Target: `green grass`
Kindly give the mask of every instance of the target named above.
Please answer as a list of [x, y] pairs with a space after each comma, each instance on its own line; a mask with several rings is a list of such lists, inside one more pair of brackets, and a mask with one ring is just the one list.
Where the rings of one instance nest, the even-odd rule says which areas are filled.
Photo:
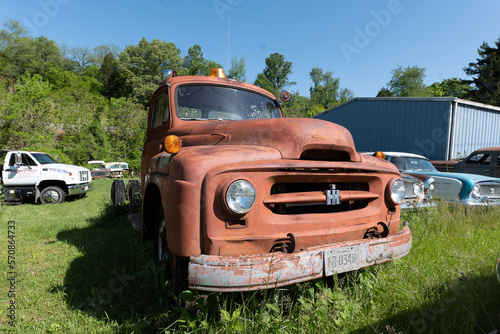
[[[413, 234], [413, 246], [409, 255], [400, 260], [332, 278], [267, 291], [228, 294], [187, 292], [175, 297], [168, 288], [165, 269], [152, 263], [152, 246], [140, 242], [139, 234], [128, 224], [126, 207], [113, 208], [109, 203], [109, 192], [112, 180], [95, 180], [93, 191], [85, 198], [52, 206], [28, 204], [0, 207], [0, 331], [19, 333], [140, 333], [177, 332], [226, 333], [238, 332], [251, 333], [475, 333], [489, 332], [498, 325], [500, 306], [500, 286], [493, 269], [500, 254], [500, 208], [480, 209], [441, 205], [434, 210], [403, 214], [403, 218], [408, 220]], [[16, 327], [8, 327], [8, 277], [7, 256], [8, 249], [7, 226], [13, 219], [16, 223]]]

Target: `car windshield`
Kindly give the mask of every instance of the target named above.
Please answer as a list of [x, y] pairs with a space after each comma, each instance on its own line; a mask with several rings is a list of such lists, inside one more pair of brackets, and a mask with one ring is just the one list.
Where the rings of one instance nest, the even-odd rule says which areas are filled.
[[281, 114], [277, 102], [264, 96], [249, 91], [219, 86], [203, 85], [190, 85], [188, 86], [182, 86], [177, 89], [177, 113], [180, 118], [186, 120], [234, 120], [257, 119], [280, 118]]
[[420, 171], [425, 172], [435, 172], [437, 171], [434, 166], [430, 162], [430, 161], [425, 159], [414, 157], [393, 157], [389, 159], [400, 171], [411, 172], [411, 171], [418, 172]]
[[58, 163], [54, 158], [47, 154], [43, 153], [32, 153], [32, 155], [41, 165]]

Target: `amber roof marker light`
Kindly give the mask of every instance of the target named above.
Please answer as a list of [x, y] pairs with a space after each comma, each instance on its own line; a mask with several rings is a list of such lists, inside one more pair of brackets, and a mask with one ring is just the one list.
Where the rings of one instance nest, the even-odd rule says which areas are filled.
[[374, 153], [373, 156], [384, 160], [385, 158], [385, 154], [383, 153], [384, 152], [378, 151]]
[[179, 152], [182, 147], [182, 142], [180, 138], [174, 135], [170, 135], [165, 138], [163, 142], [163, 146], [165, 151], [171, 154], [175, 154]]
[[221, 68], [212, 68], [210, 72], [210, 77], [226, 78], [226, 76], [224, 70]]

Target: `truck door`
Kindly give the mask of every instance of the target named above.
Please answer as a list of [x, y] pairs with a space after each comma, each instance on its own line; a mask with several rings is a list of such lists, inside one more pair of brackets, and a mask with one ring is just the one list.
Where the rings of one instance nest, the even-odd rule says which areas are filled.
[[25, 153], [11, 153], [10, 156], [4, 165], [2, 172], [2, 179], [3, 183], [7, 186], [30, 186], [35, 185], [37, 181], [40, 176], [41, 171], [41, 167], [35, 162], [35, 160]]

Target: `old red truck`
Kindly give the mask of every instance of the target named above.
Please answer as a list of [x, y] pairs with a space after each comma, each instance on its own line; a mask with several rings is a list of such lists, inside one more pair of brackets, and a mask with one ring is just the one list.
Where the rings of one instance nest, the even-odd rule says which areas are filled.
[[336, 124], [316, 119], [284, 119], [278, 101], [272, 94], [254, 85], [225, 78], [222, 69], [213, 69], [211, 76], [176, 76], [175, 71], [167, 71], [151, 101], [141, 167], [142, 214], [129, 215], [130, 220], [141, 231], [143, 239], [154, 238], [155, 259], [172, 267], [176, 283], [182, 286], [205, 291], [244, 291], [278, 287], [354, 270], [403, 257], [411, 250], [411, 233], [409, 227], [400, 223], [400, 204], [404, 197], [405, 188], [397, 168], [387, 161], [358, 154], [348, 130]]

